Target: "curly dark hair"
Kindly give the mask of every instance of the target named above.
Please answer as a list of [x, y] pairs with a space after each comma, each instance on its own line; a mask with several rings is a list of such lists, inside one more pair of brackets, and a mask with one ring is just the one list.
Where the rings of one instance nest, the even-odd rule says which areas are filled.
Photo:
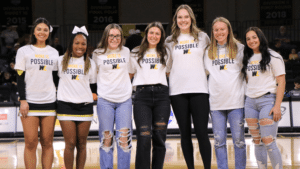
[[[257, 27], [250, 27], [246, 30], [245, 34], [245, 38], [248, 32], [253, 31], [256, 33], [258, 38], [260, 42], [259, 50], [262, 56], [262, 60], [260, 62], [260, 67], [262, 72], [265, 72], [267, 68], [269, 65], [271, 59], [271, 55], [269, 51], [268, 42], [262, 31]], [[242, 72], [244, 76], [245, 79], [246, 77], [246, 72], [248, 63], [250, 59], [254, 53], [252, 49], [248, 47], [247, 43], [247, 39], [245, 39], [245, 45], [246, 43], [244, 50], [243, 65]]]

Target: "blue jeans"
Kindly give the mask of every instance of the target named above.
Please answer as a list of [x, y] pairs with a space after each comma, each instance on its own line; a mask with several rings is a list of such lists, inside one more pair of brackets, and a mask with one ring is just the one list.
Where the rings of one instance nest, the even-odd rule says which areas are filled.
[[267, 155], [268, 153], [273, 168], [282, 169], [282, 162], [281, 155], [276, 143], [276, 139], [278, 127], [278, 122], [273, 121], [273, 114], [269, 115], [270, 111], [273, 107], [276, 99], [276, 94], [266, 94], [257, 98], [252, 98], [246, 97], [245, 106], [245, 115], [249, 130], [253, 138], [253, 142], [255, 143], [255, 154], [259, 169], [260, 168], [267, 168]]
[[[122, 103], [116, 103], [110, 102], [102, 98], [98, 98], [97, 107], [97, 111], [99, 122], [99, 131], [100, 149], [99, 147], [100, 155], [100, 165], [101, 169], [113, 169], [113, 157], [114, 141], [117, 145], [118, 161], [118, 169], [130, 169], [131, 150], [132, 144], [131, 146], [132, 134], [132, 102], [131, 98], [126, 101]], [[127, 137], [128, 139], [126, 147], [120, 145], [121, 143], [125, 143], [120, 140], [121, 137]], [[111, 141], [111, 146], [109, 147], [104, 145], [104, 141]], [[116, 136], [114, 139], [114, 122], [116, 127]], [[128, 129], [128, 132], [119, 131], [123, 129]], [[105, 132], [109, 132], [108, 137], [105, 137]]]
[[134, 104], [134, 118], [136, 126], [137, 146], [136, 152], [136, 156], [135, 169], [150, 169], [151, 167], [150, 160], [151, 162], [151, 139], [152, 141], [153, 148], [152, 151], [152, 169], [162, 169], [164, 162], [166, 150], [165, 144], [167, 131], [167, 126], [169, 119], [170, 114], [170, 110], [169, 87], [162, 85], [146, 85], [142, 86], [137, 86], [135, 99]]
[[219, 110], [211, 111], [213, 130], [215, 142], [215, 151], [217, 160], [217, 164], [219, 169], [228, 169], [227, 148], [226, 144], [227, 134], [227, 118], [230, 124], [230, 130], [231, 130], [234, 147], [235, 153], [235, 168], [238, 169], [245, 169], [246, 167], [246, 148], [244, 136], [244, 112], [243, 108], [239, 108], [241, 109], [223, 110]]

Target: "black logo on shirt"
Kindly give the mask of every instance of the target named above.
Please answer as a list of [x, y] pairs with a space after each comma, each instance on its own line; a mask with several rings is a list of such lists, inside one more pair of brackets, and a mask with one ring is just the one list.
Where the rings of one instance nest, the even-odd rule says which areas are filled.
[[157, 64], [151, 64], [150, 67], [150, 69], [157, 69]]
[[120, 69], [119, 64], [113, 64], [112, 67], [112, 69]]
[[47, 71], [46, 68], [46, 66], [44, 65], [40, 65], [39, 70], [46, 71]]
[[79, 80], [79, 75], [72, 75], [72, 80]]
[[247, 69], [248, 72], [249, 70], [249, 73], [252, 72], [252, 76], [259, 76], [259, 72], [261, 69], [260, 64], [260, 60], [256, 60], [252, 61], [248, 64]]
[[259, 76], [258, 71], [253, 71], [252, 74], [252, 76]]
[[227, 70], [227, 66], [225, 65], [220, 65], [220, 70]]
[[183, 54], [191, 54], [190, 49], [186, 49], [188, 50], [183, 50]]

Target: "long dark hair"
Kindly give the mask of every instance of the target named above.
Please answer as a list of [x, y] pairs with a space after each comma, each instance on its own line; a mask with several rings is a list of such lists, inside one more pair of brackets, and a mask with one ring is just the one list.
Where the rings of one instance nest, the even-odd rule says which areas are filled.
[[124, 45], [125, 41], [122, 29], [118, 24], [113, 23], [108, 25], [107, 25], [104, 31], [101, 39], [97, 47], [99, 49], [104, 49], [104, 51], [100, 54], [102, 54], [106, 53], [108, 46], [108, 40], [109, 34], [111, 29], [118, 29], [120, 31], [121, 35], [121, 41], [118, 47], [119, 47], [120, 51], [121, 50], [123, 45]]
[[161, 37], [159, 42], [156, 47], [156, 50], [158, 54], [159, 57], [160, 55], [160, 60], [161, 64], [165, 66], [166, 64], [165, 58], [164, 58], [167, 54], [167, 52], [166, 47], [164, 43], [165, 39], [165, 32], [163, 27], [161, 23], [159, 22], [153, 22], [149, 24], [148, 25], [145, 30], [145, 34], [142, 40], [141, 45], [133, 49], [133, 53], [137, 53], [138, 60], [137, 61], [140, 67], [140, 62], [143, 58], [145, 53], [149, 46], [149, 43], [147, 37], [148, 33], [150, 29], [150, 28], [155, 27], [159, 28], [161, 32]]
[[37, 18], [34, 23], [32, 28], [31, 29], [29, 44], [32, 44], [33, 45], [37, 43], [37, 40], [34, 34], [34, 31], [37, 25], [41, 23], [43, 23], [47, 25], [49, 29], [49, 35], [46, 41], [46, 45], [49, 45], [50, 43], [51, 32], [50, 31], [50, 23], [47, 19], [40, 17], [41, 18]]
[[[74, 40], [77, 35], [82, 35], [86, 38], [87, 42], [87, 48], [89, 45], [88, 35], [87, 37], [84, 33], [79, 32], [77, 33], [72, 35], [71, 38], [70, 43], [69, 41], [68, 47], [63, 57], [62, 64], [62, 71], [66, 71], [68, 67], [69, 60], [71, 59], [73, 50], [73, 46]], [[84, 63], [85, 61], [84, 70], [84, 74], [86, 75], [88, 73], [91, 66], [89, 52], [86, 51], [83, 56], [84, 56]]]
[[[258, 38], [260, 42], [259, 50], [262, 56], [262, 60], [260, 62], [260, 66], [261, 72], [265, 72], [267, 68], [269, 65], [271, 59], [271, 55], [269, 51], [268, 42], [262, 31], [259, 28], [255, 27], [250, 27], [246, 30], [245, 35], [246, 38], [246, 34], [250, 31], [254, 31], [257, 35]], [[245, 39], [245, 45], [246, 43], [244, 50], [243, 64], [242, 73], [244, 74], [244, 78], [246, 78], [246, 72], [248, 63], [253, 54], [254, 53], [252, 49], [248, 47], [247, 43], [247, 39]]]

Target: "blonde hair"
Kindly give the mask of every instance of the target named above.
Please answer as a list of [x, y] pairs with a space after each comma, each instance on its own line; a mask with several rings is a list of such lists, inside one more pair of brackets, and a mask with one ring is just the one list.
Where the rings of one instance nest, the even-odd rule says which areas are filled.
[[180, 5], [177, 9], [174, 16], [173, 17], [172, 32], [172, 38], [167, 42], [171, 42], [173, 41], [176, 45], [178, 42], [178, 40], [177, 39], [180, 34], [180, 29], [177, 24], [177, 17], [179, 10], [184, 9], [188, 12], [191, 19], [190, 34], [191, 35], [193, 36], [195, 41], [198, 41], [198, 35], [201, 30], [197, 27], [196, 23], [196, 19], [194, 14], [193, 11], [189, 5], [183, 4], [184, 5]]
[[214, 36], [213, 31], [213, 27], [216, 22], [222, 22], [226, 24], [228, 29], [227, 46], [226, 48], [228, 49], [229, 58], [233, 59], [236, 58], [237, 50], [237, 46], [238, 40], [237, 40], [234, 38], [232, 28], [230, 23], [226, 18], [222, 17], [218, 17], [212, 22], [211, 35], [211, 43], [209, 47], [208, 53], [208, 57], [212, 60], [216, 59], [217, 57], [217, 42]]

